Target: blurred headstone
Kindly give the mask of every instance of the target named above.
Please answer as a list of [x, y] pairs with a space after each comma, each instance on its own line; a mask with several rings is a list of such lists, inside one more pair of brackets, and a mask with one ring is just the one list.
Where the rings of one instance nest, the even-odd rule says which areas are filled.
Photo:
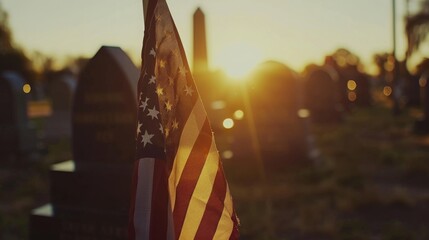
[[416, 120], [414, 124], [414, 132], [418, 134], [425, 134], [429, 133], [429, 83], [428, 85], [429, 77], [429, 71], [425, 71], [421, 76], [419, 80], [420, 89], [420, 93], [422, 110], [423, 113], [420, 119]]
[[311, 121], [319, 123], [332, 123], [340, 121], [342, 119], [343, 107], [341, 103], [340, 88], [340, 84], [337, 72], [332, 68], [326, 66], [324, 67], [319, 67], [315, 66], [305, 74], [304, 91], [304, 105], [310, 112]]
[[[291, 163], [302, 163], [308, 158], [308, 134], [305, 116], [299, 114], [301, 106], [301, 91], [297, 74], [283, 64], [273, 61], [262, 63], [256, 70], [253, 78], [249, 81], [247, 89], [248, 103], [249, 106], [243, 108], [245, 118], [237, 123], [233, 130], [234, 137], [233, 152], [235, 158], [242, 159], [250, 159], [260, 154], [265, 164], [270, 170], [283, 167]], [[256, 136], [252, 136], [253, 130]], [[260, 146], [253, 146], [257, 144]]]
[[371, 92], [371, 88], [368, 76], [363, 73], [359, 72], [354, 66], [349, 66], [344, 68], [339, 68], [337, 71], [339, 78], [341, 95], [342, 95], [341, 99], [342, 103], [344, 109], [349, 110], [355, 106], [359, 106], [363, 107], [370, 106], [372, 101]]
[[406, 80], [407, 103], [407, 106], [421, 106], [421, 88], [419, 82], [420, 76], [418, 75], [409, 75], [407, 79]]
[[4, 72], [0, 74], [0, 107], [1, 111], [0, 118], [0, 160], [12, 156], [21, 156], [29, 153], [37, 148], [36, 134], [34, 126], [29, 121], [27, 115], [27, 95], [23, 89], [25, 82], [18, 74], [11, 72]]
[[[355, 74], [355, 78], [349, 80], [353, 80], [357, 83], [356, 84], [355, 90], [348, 89], [349, 91], [349, 100], [351, 101], [356, 105], [361, 106], [370, 106], [372, 102], [371, 90], [371, 86], [369, 77], [365, 74], [364, 73], [356, 72]], [[355, 97], [353, 93], [357, 95]], [[356, 99], [354, 101], [351, 99]]]
[[119, 47], [102, 47], [89, 62], [81, 73], [75, 94], [72, 115], [72, 128], [74, 161], [68, 161], [56, 164], [51, 169], [51, 203], [34, 210], [31, 217], [30, 239], [92, 239], [96, 240], [107, 239], [115, 240], [127, 238], [127, 229], [130, 191], [131, 187], [132, 165], [134, 161], [137, 98], [136, 93], [138, 77], [138, 71], [126, 54]]
[[48, 85], [48, 95], [50, 99], [52, 112], [50, 116], [45, 119], [45, 138], [50, 141], [61, 139], [69, 139], [71, 136], [71, 114], [73, 99], [77, 84], [77, 80], [75, 76], [70, 72], [62, 71], [52, 75]]
[[73, 101], [73, 97], [76, 89], [77, 84], [77, 80], [72, 72], [66, 71], [61, 71], [54, 74], [53, 75], [50, 80], [47, 87], [47, 91], [50, 99], [52, 103], [52, 107], [53, 111], [71, 111]]
[[347, 54], [348, 50], [339, 50], [337, 58], [330, 56], [326, 57], [325, 60], [324, 67], [329, 69], [329, 71], [334, 71], [338, 78], [339, 92], [339, 97], [342, 107], [342, 109], [346, 112], [350, 111], [354, 106], [368, 106], [372, 103], [371, 88], [370, 82], [368, 76], [359, 70], [359, 66], [358, 61], [352, 54]]

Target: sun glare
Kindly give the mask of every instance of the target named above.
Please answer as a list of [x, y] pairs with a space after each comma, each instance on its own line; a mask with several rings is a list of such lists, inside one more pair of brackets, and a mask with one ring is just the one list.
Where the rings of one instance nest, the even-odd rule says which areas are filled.
[[241, 80], [245, 79], [258, 64], [262, 62], [262, 58], [260, 53], [257, 48], [245, 43], [235, 43], [230, 45], [223, 48], [219, 53], [216, 57], [217, 62], [219, 62], [221, 67], [226, 73], [230, 77], [234, 80]]

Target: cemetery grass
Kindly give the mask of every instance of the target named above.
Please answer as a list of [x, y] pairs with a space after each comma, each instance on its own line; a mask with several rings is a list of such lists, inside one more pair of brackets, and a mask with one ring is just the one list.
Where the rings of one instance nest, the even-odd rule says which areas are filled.
[[341, 124], [319, 125], [311, 125], [311, 131], [315, 137], [320, 154], [318, 159], [307, 162], [297, 162], [293, 159], [284, 159], [283, 166], [265, 170], [265, 176], [261, 176], [258, 164], [252, 162], [224, 161], [224, 166], [240, 221], [242, 239], [337, 239], [341, 240], [374, 239], [388, 240], [403, 239], [429, 239], [429, 162], [429, 135], [418, 135], [413, 133], [413, 123], [420, 113], [418, 109], [408, 109], [399, 116], [393, 117], [389, 104], [384, 101], [379, 101], [372, 107], [352, 110]]
[[[377, 102], [374, 106], [364, 109], [354, 109], [340, 124], [324, 125], [312, 125], [310, 130], [314, 134], [321, 156], [316, 160], [308, 162], [301, 162], [294, 159], [285, 159], [283, 165], [277, 168], [265, 168], [265, 174], [261, 173], [260, 165], [250, 161], [242, 161], [224, 160], [224, 167], [230, 186], [237, 212], [241, 222], [241, 239], [315, 239], [380, 239], [384, 240], [405, 239], [429, 239], [429, 190], [429, 165], [427, 161], [429, 154], [429, 135], [417, 135], [412, 132], [413, 122], [420, 113], [418, 109], [410, 109], [393, 119], [390, 107], [384, 102]], [[49, 202], [49, 169], [52, 164], [61, 161], [71, 159], [69, 141], [60, 141], [49, 144], [39, 160], [27, 162], [23, 161], [11, 161], [3, 162], [0, 171], [0, 239], [28, 239], [28, 221], [31, 210]]]
[[65, 160], [71, 159], [70, 146], [70, 141], [65, 139], [59, 139], [58, 141], [48, 144], [41, 148], [38, 154], [16, 157], [10, 157], [1, 163], [0, 172], [0, 239], [11, 240], [15, 240], [28, 239], [29, 223], [30, 214], [32, 209], [39, 207], [49, 202], [49, 170], [52, 164]]

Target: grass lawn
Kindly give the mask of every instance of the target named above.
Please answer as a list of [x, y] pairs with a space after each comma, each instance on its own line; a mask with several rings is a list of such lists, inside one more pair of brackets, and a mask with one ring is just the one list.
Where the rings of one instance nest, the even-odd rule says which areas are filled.
[[62, 139], [48, 145], [44, 151], [43, 157], [37, 156], [22, 156], [22, 158], [3, 158], [0, 164], [0, 239], [9, 240], [19, 240], [28, 239], [28, 223], [31, 210], [49, 202], [49, 171], [51, 164], [64, 160], [71, 159], [70, 145], [69, 141]]
[[412, 130], [414, 121], [419, 111], [413, 108], [394, 118], [391, 111], [385, 104], [379, 103], [372, 107], [364, 109], [355, 109], [339, 124], [311, 126], [311, 131], [315, 136], [318, 148], [321, 153], [320, 159], [301, 165], [286, 165], [291, 161], [285, 161], [284, 169], [280, 171], [266, 171], [264, 179], [259, 178], [256, 164], [243, 164], [225, 161], [225, 167], [241, 224], [242, 239], [307, 239], [311, 240], [324, 239], [381, 239], [385, 240], [406, 239], [429, 239], [429, 136], [414, 134]]

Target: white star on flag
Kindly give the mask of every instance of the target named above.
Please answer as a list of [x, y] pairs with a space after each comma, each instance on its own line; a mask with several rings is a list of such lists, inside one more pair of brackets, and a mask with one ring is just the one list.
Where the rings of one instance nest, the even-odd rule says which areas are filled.
[[155, 134], [148, 134], [147, 130], [145, 130], [145, 134], [143, 135], [142, 136], [142, 141], [140, 141], [144, 144], [144, 148], [148, 143], [151, 144], [152, 144], [151, 139], [154, 135]]
[[185, 90], [184, 90], [187, 96], [190, 95], [188, 96], [192, 96], [192, 95], [194, 91], [192, 88], [192, 86], [185, 85]]
[[143, 126], [142, 125], [139, 121], [138, 123], [137, 130], [137, 135], [141, 133], [141, 129], [139, 129]]
[[156, 95], [157, 93], [158, 97], [162, 95], [164, 95], [163, 88], [159, 86], [157, 86], [156, 91]]
[[154, 105], [153, 109], [148, 109], [149, 113], [146, 115], [149, 116], [153, 119], [152, 120], [155, 118], [158, 119], [159, 110], [158, 112], [155, 107]]
[[149, 84], [155, 84], [156, 83], [155, 80], [156, 82], [156, 77], [154, 76], [152, 76], [149, 80]]
[[167, 102], [166, 100], [165, 105], [167, 111], [171, 111], [172, 110], [172, 106], [173, 106], [168, 100]]
[[179, 68], [179, 73], [182, 75], [186, 75], [187, 71], [188, 72], [186, 68], [187, 67], [181, 66]]
[[146, 96], [145, 101], [143, 101], [139, 107], [144, 109], [142, 110], [145, 110], [148, 105], [149, 98], [147, 97]]
[[159, 129], [162, 134], [164, 134], [164, 129], [161, 123], [160, 124], [160, 128]]
[[174, 129], [178, 129], [178, 123], [176, 119], [174, 119], [172, 124], [172, 128]]
[[154, 49], [153, 48], [151, 49], [149, 54], [152, 55], [154, 56], [152, 57], [156, 57], [156, 53]]

